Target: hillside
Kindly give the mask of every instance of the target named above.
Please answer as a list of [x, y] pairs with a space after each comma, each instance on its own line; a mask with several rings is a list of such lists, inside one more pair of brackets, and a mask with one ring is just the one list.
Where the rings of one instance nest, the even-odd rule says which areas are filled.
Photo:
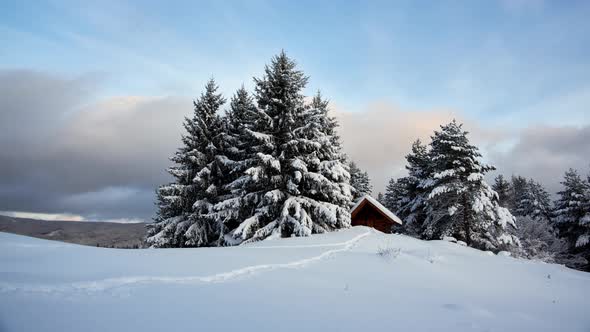
[[244, 246], [215, 248], [125, 250], [87, 247], [0, 233], [0, 330], [4, 332], [21, 331], [279, 331], [472, 331], [588, 331], [590, 324], [589, 312], [590, 274], [573, 270], [560, 266], [504, 257], [441, 241], [426, 242], [400, 235], [387, 235], [362, 226], [343, 231], [304, 238], [268, 240]]
[[45, 239], [55, 240], [78, 244], [93, 246], [121, 248], [136, 248], [144, 246], [143, 240], [147, 231], [144, 223], [130, 223], [129, 224], [106, 222], [86, 222], [64, 221], [39, 220], [33, 219], [17, 218], [0, 215], [0, 232], [4, 232], [35, 237]]

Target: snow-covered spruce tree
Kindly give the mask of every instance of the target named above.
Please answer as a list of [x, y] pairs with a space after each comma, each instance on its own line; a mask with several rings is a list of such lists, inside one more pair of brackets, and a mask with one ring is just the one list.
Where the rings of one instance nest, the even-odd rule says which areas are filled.
[[[337, 124], [328, 114], [328, 103], [318, 91], [299, 119], [299, 127], [293, 131], [298, 142], [296, 156], [290, 165], [295, 175], [295, 185], [301, 173], [301, 179], [299, 183], [299, 191], [302, 198], [294, 201], [300, 201], [302, 206], [309, 206], [308, 214], [313, 218], [314, 226], [318, 227], [318, 232], [346, 227], [350, 224], [350, 215], [348, 209], [352, 201], [352, 187], [350, 183], [350, 175], [343, 161], [344, 157], [341, 151], [341, 144], [335, 131]], [[299, 161], [303, 161], [306, 166], [302, 165]]]
[[565, 238], [568, 242], [571, 253], [578, 254], [588, 260], [590, 260], [590, 211], [588, 207], [588, 199], [590, 195], [590, 189], [589, 184], [580, 177], [576, 170], [570, 168], [566, 173], [562, 182], [563, 190], [558, 193], [559, 197], [555, 204], [555, 222], [558, 229], [560, 237]]
[[381, 203], [382, 204], [386, 203], [385, 202], [385, 198], [383, 193], [382, 192], [378, 192], [377, 197], [377, 201]]
[[183, 144], [171, 159], [176, 164], [167, 171], [176, 179], [173, 183], [162, 186], [158, 189], [157, 199], [158, 212], [154, 222], [148, 226], [147, 243], [155, 247], [168, 247], [205, 246], [213, 244], [218, 240], [220, 231], [219, 225], [211, 222], [207, 217], [217, 196], [217, 189], [211, 175], [210, 167], [217, 153], [217, 147], [213, 144], [214, 138], [221, 128], [217, 112], [224, 102], [224, 98], [216, 92], [218, 88], [213, 79], [206, 84], [206, 90], [194, 104], [193, 117], [185, 118], [184, 125], [186, 132], [182, 137]]
[[406, 187], [404, 185], [399, 179], [391, 178], [388, 183], [385, 190], [385, 194], [383, 196], [383, 201], [382, 203], [385, 207], [399, 216], [399, 211], [402, 205], [403, 205], [407, 202], [408, 198]]
[[481, 164], [479, 160], [481, 156], [476, 146], [470, 144], [467, 136], [467, 132], [462, 129], [462, 125], [453, 120], [450, 124], [442, 126], [440, 131], [435, 131], [431, 144], [430, 155], [431, 165], [429, 177], [422, 185], [429, 193], [427, 199], [427, 215], [424, 225], [423, 237], [429, 239], [439, 239], [445, 236], [451, 236], [466, 242], [469, 246], [489, 250], [497, 250], [506, 249], [518, 243], [518, 239], [506, 231], [510, 227], [514, 227], [514, 218], [506, 208], [501, 207], [498, 203], [498, 196], [484, 180], [484, 174], [494, 168]]
[[407, 234], [415, 236], [419, 236], [420, 232], [425, 216], [424, 212], [425, 194], [425, 190], [421, 187], [421, 183], [427, 178], [429, 160], [427, 148], [419, 139], [412, 143], [412, 151], [406, 156], [408, 175], [395, 180], [391, 179], [386, 187], [385, 200], [385, 206], [399, 216], [404, 222], [402, 231]]
[[177, 224], [184, 218], [190, 215], [188, 200], [191, 200], [185, 196], [190, 191], [184, 190], [189, 185], [188, 181], [182, 182], [178, 178], [178, 182], [160, 186], [156, 191], [156, 205], [158, 209], [153, 223], [147, 224], [148, 231], [146, 238], [147, 244], [157, 247], [181, 247], [183, 243], [181, 239], [177, 238], [175, 233]]
[[[521, 247], [515, 247], [510, 250], [514, 256], [545, 261], [546, 262], [561, 262], [564, 256], [562, 255], [564, 248], [565, 242], [556, 236], [556, 231], [551, 223], [551, 203], [549, 195], [541, 184], [531, 179], [527, 180], [523, 177], [519, 176], [513, 176], [511, 182], [506, 181], [501, 174], [495, 178], [495, 182], [492, 188], [498, 193], [500, 206], [512, 208], [511, 212], [516, 218], [516, 229], [511, 231], [520, 239]], [[518, 202], [515, 197], [519, 198]]]
[[520, 196], [521, 200], [515, 204], [517, 206], [515, 215], [520, 216], [528, 216], [535, 220], [542, 220], [550, 221], [552, 212], [551, 201], [549, 194], [541, 184], [530, 178], [527, 182], [524, 193]]
[[557, 262], [562, 263], [568, 258], [564, 255], [566, 246], [566, 242], [557, 237], [557, 232], [554, 228], [551, 222], [551, 201], [548, 193], [541, 184], [531, 179], [522, 182], [521, 178], [515, 178], [517, 183], [519, 201], [512, 204], [515, 208], [516, 224], [517, 228], [515, 233], [520, 240], [522, 246], [512, 251], [515, 256], [523, 256], [527, 258], [542, 260], [548, 262]]
[[[222, 120], [223, 130], [215, 137], [218, 148], [218, 152], [212, 165], [212, 174], [219, 181], [217, 202], [208, 217], [221, 225], [221, 233], [224, 237], [220, 241], [219, 245], [232, 244], [231, 238], [225, 237], [227, 233], [239, 226], [242, 221], [252, 215], [253, 207], [247, 208], [242, 202], [243, 190], [244, 171], [253, 165], [256, 152], [252, 149], [256, 142], [255, 138], [250, 134], [256, 129], [257, 123], [262, 115], [254, 103], [253, 99], [243, 86], [234, 94], [230, 102], [230, 106]], [[229, 243], [224, 242], [230, 239]]]
[[354, 196], [353, 200], [355, 201], [362, 197], [366, 195], [370, 195], [372, 191], [372, 185], [370, 184], [370, 180], [367, 172], [360, 169], [354, 161], [350, 161], [348, 167], [349, 165], [350, 178], [351, 176], [350, 183], [353, 188], [353, 194]]
[[514, 216], [518, 214], [518, 208], [519, 203], [526, 199], [527, 194], [528, 190], [528, 182], [526, 178], [518, 175], [512, 175], [511, 180], [511, 190], [507, 207]]
[[498, 203], [503, 207], [509, 208], [510, 201], [512, 188], [510, 182], [507, 181], [502, 174], [500, 174], [494, 178], [494, 183], [491, 188], [498, 194]]
[[307, 83], [307, 77], [296, 68], [295, 62], [282, 53], [273, 58], [270, 65], [266, 66], [264, 77], [255, 80], [256, 86], [256, 100], [261, 113], [249, 135], [253, 140], [251, 147], [255, 154], [251, 165], [239, 180], [242, 190], [242, 202], [244, 207], [253, 209], [252, 214], [229, 234], [235, 243], [254, 241], [273, 236], [304, 236], [350, 226], [350, 215], [348, 209], [351, 198], [350, 176], [338, 153], [332, 145], [333, 137], [329, 132], [335, 128], [326, 125], [332, 121], [327, 115], [326, 105], [320, 98], [307, 105], [301, 92]]
[[408, 170], [408, 176], [398, 180], [398, 185], [406, 191], [405, 195], [399, 203], [399, 208], [398, 213], [404, 222], [403, 229], [405, 233], [413, 236], [417, 236], [421, 233], [426, 216], [425, 211], [425, 206], [427, 199], [427, 191], [422, 184], [428, 179], [430, 168], [430, 156], [427, 147], [418, 139], [412, 143], [411, 152], [405, 157], [407, 161], [406, 169]]
[[516, 233], [520, 241], [522, 246], [513, 251], [517, 256], [522, 256], [531, 259], [539, 260], [551, 263], [569, 263], [572, 261], [565, 254], [567, 250], [567, 242], [557, 237], [556, 233], [553, 228], [548, 219], [543, 218], [539, 219], [535, 219], [527, 215], [528, 216], [516, 216]]
[[328, 136], [333, 146], [334, 151], [339, 157], [342, 161], [346, 163], [347, 157], [342, 151], [342, 145], [340, 137], [337, 132], [337, 129], [339, 125], [337, 119], [329, 115], [329, 101], [323, 98], [319, 89], [314, 96], [310, 105], [313, 111], [318, 113], [321, 125], [324, 126], [322, 130], [323, 134]]

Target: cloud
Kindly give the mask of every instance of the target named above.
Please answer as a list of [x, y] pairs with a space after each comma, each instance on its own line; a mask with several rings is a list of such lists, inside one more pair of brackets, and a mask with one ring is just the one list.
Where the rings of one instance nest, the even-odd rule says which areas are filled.
[[374, 103], [361, 112], [341, 111], [336, 107], [334, 113], [340, 124], [339, 133], [342, 139], [344, 151], [363, 169], [369, 173], [374, 187], [374, 194], [383, 190], [389, 178], [402, 176], [405, 172], [405, 161], [404, 157], [410, 150], [412, 142], [418, 138], [426, 142], [433, 131], [442, 123], [450, 121], [456, 114], [450, 111], [408, 111], [387, 103]]
[[8, 211], [0, 211], [0, 215], [18, 218], [45, 220], [68, 221], [94, 221], [94, 220], [107, 222], [118, 223], [141, 223], [146, 221], [144, 219], [130, 218], [101, 219], [88, 219], [84, 216], [66, 213], [61, 214], [59, 213], [34, 213], [30, 212]]
[[516, 174], [532, 178], [545, 184], [550, 192], [554, 193], [560, 190], [560, 182], [565, 171], [569, 168], [575, 168], [585, 175], [590, 169], [590, 126], [564, 126], [560, 127], [546, 126], [535, 126], [520, 131], [513, 147], [503, 152], [493, 152], [490, 157], [498, 168], [499, 172], [506, 174]]
[[[49, 218], [61, 218], [81, 220], [107, 220], [127, 222], [150, 219], [154, 213], [154, 188], [170, 180], [165, 170], [170, 165], [169, 158], [179, 145], [183, 118], [192, 111], [191, 99], [187, 97], [165, 97], [123, 96], [98, 99], [94, 92], [100, 85], [100, 80], [91, 76], [63, 78], [32, 71], [0, 71], [0, 90], [8, 92], [0, 94], [0, 211], [19, 211]], [[538, 126], [522, 129], [491, 128], [455, 110], [441, 108], [419, 110], [409, 109], [384, 102], [374, 102], [359, 110], [352, 110], [333, 104], [333, 112], [340, 122], [340, 132], [345, 152], [370, 174], [376, 193], [383, 190], [389, 178], [405, 175], [405, 157], [416, 137], [427, 143], [434, 130], [454, 118], [465, 123], [465, 129], [471, 132], [469, 138], [481, 148], [485, 161], [497, 166], [502, 174], [517, 173], [546, 183], [551, 191], [557, 191], [563, 172], [570, 167], [586, 170], [590, 153], [590, 127], [574, 127]]]
[[[83, 76], [71, 79], [57, 77], [43, 73], [27, 70], [0, 70], [0, 106], [0, 124], [2, 128], [0, 135], [0, 144], [4, 147], [13, 143], [21, 143], [22, 139], [26, 141], [42, 138], [64, 120], [70, 112], [86, 102], [99, 81], [95, 76]], [[21, 134], [26, 129], [27, 135]]]
[[37, 213], [24, 212], [6, 211], [0, 211], [0, 215], [3, 215], [11, 217], [32, 219], [47, 220], [73, 221], [83, 221], [86, 219], [80, 215], [66, 214], [59, 214]]
[[501, 173], [509, 176], [515, 174], [533, 178], [543, 183], [551, 193], [558, 192], [564, 171], [571, 167], [577, 169], [583, 174], [590, 171], [590, 143], [590, 126], [558, 126], [538, 125], [517, 129], [491, 128], [457, 111], [447, 110], [408, 110], [386, 103], [374, 103], [361, 112], [344, 111], [334, 106], [334, 115], [340, 120], [340, 131], [345, 152], [365, 170], [369, 172], [374, 188], [373, 195], [383, 191], [390, 178], [397, 178], [405, 175], [405, 157], [410, 151], [411, 143], [419, 137], [424, 143], [428, 143], [434, 130], [438, 130], [440, 125], [448, 122], [454, 118], [464, 123], [464, 128], [468, 131], [471, 142], [480, 148], [484, 162], [496, 166], [497, 170], [488, 177]]
[[169, 166], [168, 158], [175, 150], [180, 140], [183, 118], [193, 110], [190, 98], [172, 97], [119, 97], [106, 100], [79, 111], [56, 135], [57, 154], [70, 156], [74, 163], [67, 166], [68, 171], [84, 168], [92, 169], [93, 175], [67, 184], [75, 188], [82, 187], [96, 191], [107, 186], [131, 185], [141, 187], [151, 186], [166, 180], [164, 169]]
[[81, 215], [88, 219], [149, 219], [153, 214], [154, 187], [168, 180], [165, 170], [169, 165], [168, 158], [179, 144], [182, 118], [192, 110], [190, 98], [174, 97], [115, 97], [96, 102], [92, 92], [99, 83], [90, 77], [69, 79], [31, 71], [0, 71], [0, 88], [4, 92], [0, 96], [0, 210], [62, 214], [66, 212]]
[[447, 123], [454, 119], [464, 123], [464, 128], [470, 132], [470, 139], [484, 149], [488, 149], [496, 146], [507, 138], [507, 133], [502, 130], [486, 128], [457, 111], [443, 109], [421, 110], [415, 110], [407, 109], [384, 102], [370, 104], [361, 112], [355, 112], [340, 110], [337, 106], [333, 108], [334, 112], [340, 123], [339, 132], [342, 138], [344, 151], [364, 169], [369, 173], [374, 187], [373, 195], [382, 192], [390, 178], [397, 178], [406, 174], [405, 166], [406, 162], [405, 157], [410, 151], [412, 142], [420, 138], [423, 143], [428, 143], [433, 132], [440, 129], [440, 125]]

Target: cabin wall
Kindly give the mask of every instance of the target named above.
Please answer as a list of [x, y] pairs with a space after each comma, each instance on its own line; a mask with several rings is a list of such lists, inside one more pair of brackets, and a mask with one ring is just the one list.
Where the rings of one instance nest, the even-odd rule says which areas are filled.
[[352, 219], [351, 222], [352, 226], [362, 225], [365, 226], [372, 227], [382, 232], [386, 233], [390, 233], [393, 223], [387, 219], [380, 213], [367, 203]]

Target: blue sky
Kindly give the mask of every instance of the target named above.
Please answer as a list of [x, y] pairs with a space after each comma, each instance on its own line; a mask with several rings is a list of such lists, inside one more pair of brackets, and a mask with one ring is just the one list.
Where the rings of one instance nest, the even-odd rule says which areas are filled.
[[504, 124], [508, 117], [527, 118], [534, 114], [534, 121], [558, 121], [578, 123], [587, 104], [578, 105], [572, 101], [566, 106], [571, 118], [556, 116], [555, 110], [538, 108], [543, 101], [557, 102], [561, 97], [582, 98], [590, 88], [590, 30], [587, 21], [590, 4], [584, 1], [553, 2], [515, 0], [511, 1], [384, 1], [326, 1], [319, 4], [313, 1], [252, 1], [170, 2], [139, 1], [61, 2], [4, 2], [0, 17], [0, 36], [4, 42], [4, 49], [0, 54], [1, 67], [28, 68], [70, 75], [99, 75], [106, 81], [98, 93], [106, 95], [144, 95], [197, 94], [204, 80], [211, 75], [217, 77], [223, 89], [230, 93], [242, 83], [251, 84], [250, 77], [261, 72], [262, 65], [282, 48], [293, 56], [312, 77], [310, 89], [320, 88], [336, 102], [355, 111], [372, 100], [386, 100], [412, 108], [448, 107]]
[[[544, 137], [539, 132], [556, 133], [550, 140], [572, 145], [587, 139], [590, 98], [590, 1], [505, 0], [501, 1], [284, 1], [26, 1], [3, 1], [0, 5], [0, 71], [7, 72], [6, 77], [31, 77], [36, 85], [22, 79], [18, 93], [39, 99], [43, 109], [44, 91], [54, 92], [55, 118], [66, 118], [72, 114], [93, 112], [113, 116], [99, 123], [107, 127], [118, 123], [122, 113], [160, 102], [162, 108], [175, 106], [198, 95], [207, 79], [214, 76], [228, 97], [242, 84], [252, 87], [252, 76], [259, 76], [271, 56], [284, 49], [311, 78], [307, 93], [321, 89], [338, 112], [377, 122], [387, 115], [393, 129], [403, 116], [407, 127], [416, 127], [445, 113], [465, 121], [488, 150], [487, 158], [503, 166], [506, 172], [524, 172], [535, 168], [505, 155], [490, 158], [494, 153], [536, 150]], [[385, 179], [403, 168], [403, 152], [396, 153], [388, 162], [350, 149], [350, 154], [375, 173], [376, 188], [381, 188]], [[539, 177], [548, 177], [556, 184], [564, 167], [581, 165], [571, 156], [586, 152], [573, 147], [567, 156], [557, 156]], [[88, 192], [111, 193], [118, 184], [109, 183], [68, 193], [87, 198]], [[345, 144], [356, 138], [345, 132], [360, 131], [344, 117]], [[138, 191], [136, 183], [122, 183], [118, 192]], [[404, 141], [401, 151], [407, 151], [406, 138], [384, 136], [376, 139]], [[406, 132], [408, 138], [427, 135], [422, 131]], [[77, 128], [96, 120], [85, 118], [74, 124]], [[555, 153], [544, 149], [539, 157], [554, 157]], [[16, 106], [4, 106], [7, 115]], [[33, 148], [43, 142], [32, 140]], [[58, 136], [63, 132], [62, 128], [51, 135]], [[183, 112], [190, 112], [189, 102]], [[71, 212], [65, 207], [58, 212]]]

